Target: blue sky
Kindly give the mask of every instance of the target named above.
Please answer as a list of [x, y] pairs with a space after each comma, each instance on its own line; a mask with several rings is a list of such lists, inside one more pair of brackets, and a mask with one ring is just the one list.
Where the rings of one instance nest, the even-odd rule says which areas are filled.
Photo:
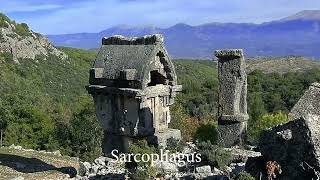
[[0, 12], [3, 12], [13, 19], [19, 22], [26, 22], [35, 31], [45, 34], [59, 34], [83, 32], [97, 32], [110, 27], [122, 24], [134, 26], [154, 25], [160, 27], [168, 27], [178, 23], [186, 23], [192, 25], [196, 25], [214, 22], [246, 22], [259, 23], [279, 19], [295, 13], [302, 10], [313, 10], [320, 9], [320, 0], [0, 0]]

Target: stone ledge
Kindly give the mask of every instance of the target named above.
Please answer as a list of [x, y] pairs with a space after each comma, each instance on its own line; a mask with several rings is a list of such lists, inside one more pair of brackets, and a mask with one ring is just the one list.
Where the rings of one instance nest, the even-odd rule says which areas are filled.
[[164, 40], [163, 36], [160, 34], [154, 34], [152, 35], [148, 35], [141, 37], [126, 37], [121, 35], [117, 35], [110, 37], [104, 37], [102, 40], [102, 45], [150, 45], [163, 44]]
[[224, 49], [222, 50], [217, 50], [214, 52], [215, 56], [219, 58], [226, 57], [243, 57], [243, 50], [241, 49]]
[[219, 121], [220, 122], [244, 122], [248, 120], [249, 118], [250, 117], [246, 114], [242, 114], [244, 115], [224, 115], [220, 116]]

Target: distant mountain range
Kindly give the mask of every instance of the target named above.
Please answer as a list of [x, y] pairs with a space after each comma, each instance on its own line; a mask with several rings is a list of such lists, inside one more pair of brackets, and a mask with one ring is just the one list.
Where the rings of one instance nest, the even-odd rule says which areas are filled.
[[168, 28], [159, 28], [150, 26], [146, 27], [142, 27], [118, 26], [107, 29], [98, 33], [80, 33], [74, 34], [52, 35], [47, 36], [55, 45], [89, 49], [100, 47], [102, 37], [119, 34], [127, 36], [140, 36], [148, 34], [160, 33], [164, 34], [166, 46], [172, 57], [177, 58], [192, 58], [211, 59], [213, 55], [213, 50], [225, 48], [244, 48], [246, 56], [289, 56], [287, 55], [304, 56], [318, 58], [320, 57], [320, 10], [307, 10], [279, 20], [260, 24], [240, 23], [213, 23], [196, 26], [192, 26], [181, 23]]

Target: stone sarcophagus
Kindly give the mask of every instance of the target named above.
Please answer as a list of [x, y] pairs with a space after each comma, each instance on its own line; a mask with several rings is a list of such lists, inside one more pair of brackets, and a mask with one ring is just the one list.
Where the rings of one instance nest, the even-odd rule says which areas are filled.
[[227, 147], [233, 146], [241, 143], [241, 138], [247, 126], [247, 121], [249, 117], [247, 113], [247, 103], [246, 99], [247, 95], [247, 78], [245, 70], [246, 67], [245, 64], [243, 52], [241, 49], [228, 49], [224, 50], [219, 50], [215, 51], [215, 55], [218, 59], [218, 67], [219, 89], [218, 116], [218, 123], [219, 141], [220, 145]]
[[125, 152], [128, 147], [129, 141], [136, 139], [145, 138], [149, 143], [164, 146], [168, 138], [180, 138], [180, 130], [168, 129], [168, 123], [170, 123], [170, 115], [169, 106], [173, 104], [177, 92], [181, 91], [181, 86], [177, 85], [177, 79], [173, 63], [171, 61], [165, 48], [162, 35], [150, 35], [138, 38], [129, 38], [121, 36], [115, 36], [102, 39], [102, 46], [90, 71], [90, 84], [87, 88], [88, 92], [92, 95], [95, 103], [97, 116], [103, 126], [104, 132], [103, 150], [107, 155], [114, 149]]

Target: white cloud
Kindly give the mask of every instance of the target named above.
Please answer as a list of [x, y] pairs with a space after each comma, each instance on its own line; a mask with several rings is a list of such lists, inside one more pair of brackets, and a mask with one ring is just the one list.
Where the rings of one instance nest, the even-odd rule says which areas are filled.
[[[270, 1], [262, 0], [190, 0], [85, 0], [65, 3], [55, 4], [53, 0], [44, 4], [39, 4], [32, 0], [28, 4], [10, 0], [14, 4], [8, 5], [9, 0], [6, 0], [7, 5], [3, 7], [1, 3], [5, 0], [0, 0], [0, 11], [4, 9], [5, 12], [12, 13], [12, 17], [17, 17], [17, 21], [25, 21], [35, 30], [47, 34], [53, 34], [83, 32], [97, 32], [106, 28], [120, 24], [137, 25], [153, 25], [165, 27], [181, 22], [193, 25], [214, 22], [254, 22], [258, 23], [281, 18], [292, 14], [301, 10], [320, 8], [320, 1], [312, 0], [268, 0]], [[36, 11], [38, 10], [53, 10], [38, 16], [36, 12], [31, 16], [15, 16], [13, 12], [25, 11]]]
[[32, 1], [28, 2], [26, 1], [18, 2], [20, 1], [10, 0], [0, 0], [0, 11], [7, 13], [27, 12], [31, 12], [43, 10], [50, 10], [57, 9], [62, 7], [61, 5], [53, 4], [46, 4], [32, 3]]

